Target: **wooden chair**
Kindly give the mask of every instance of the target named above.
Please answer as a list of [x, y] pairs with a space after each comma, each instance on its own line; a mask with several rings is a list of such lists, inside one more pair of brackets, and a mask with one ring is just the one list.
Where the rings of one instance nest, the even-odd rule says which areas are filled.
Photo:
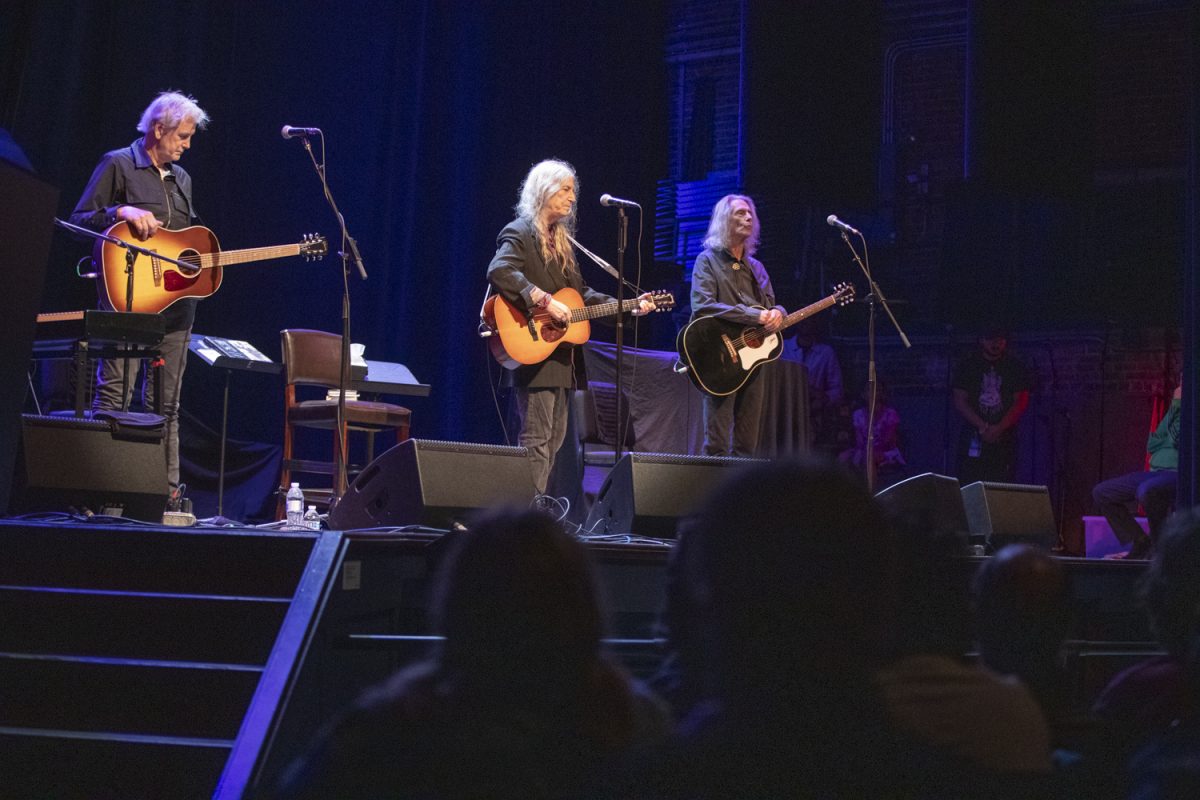
[[[333, 431], [333, 447], [337, 446], [337, 400], [326, 399], [326, 390], [339, 387], [342, 336], [314, 330], [292, 329], [281, 331], [282, 358], [284, 366], [285, 386], [284, 432], [281, 475], [277, 517], [282, 518], [286, 493], [294, 471], [334, 476], [333, 449], [329, 461], [313, 461], [294, 458], [294, 436], [296, 428], [313, 428]], [[377, 432], [395, 430], [397, 444], [409, 438], [411, 413], [409, 409], [389, 403], [347, 399], [345, 403], [346, 431], [366, 432], [366, 465], [374, 459], [374, 440]], [[327, 505], [332, 492], [332, 487], [313, 489], [304, 485], [305, 501]], [[297, 387], [318, 387], [322, 390], [318, 399], [298, 400]], [[363, 467], [351, 465], [347, 454], [347, 477]], [[342, 452], [348, 454], [347, 440], [343, 437]]]

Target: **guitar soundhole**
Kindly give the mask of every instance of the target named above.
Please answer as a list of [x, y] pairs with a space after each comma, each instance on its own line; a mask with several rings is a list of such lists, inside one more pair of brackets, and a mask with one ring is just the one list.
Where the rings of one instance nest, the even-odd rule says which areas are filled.
[[[163, 288], [168, 292], [176, 292], [188, 290], [196, 283], [202, 271], [198, 265], [186, 268], [171, 264], [164, 264], [163, 281]], [[199, 254], [193, 250], [184, 250], [175, 259], [180, 261], [199, 260]]]
[[748, 331], [745, 335], [746, 347], [755, 348], [762, 346], [764, 340], [761, 334], [756, 333], [752, 331]]
[[[176, 260], [186, 263], [194, 261], [199, 262], [199, 255], [197, 251], [189, 249], [181, 251]], [[185, 276], [189, 278], [195, 278], [200, 274], [201, 270], [197, 262], [197, 265], [186, 267], [178, 267], [179, 271]]]
[[549, 343], [554, 343], [563, 338], [565, 332], [565, 328], [561, 327], [555, 322], [549, 322], [541, 326], [540, 331], [543, 341]]

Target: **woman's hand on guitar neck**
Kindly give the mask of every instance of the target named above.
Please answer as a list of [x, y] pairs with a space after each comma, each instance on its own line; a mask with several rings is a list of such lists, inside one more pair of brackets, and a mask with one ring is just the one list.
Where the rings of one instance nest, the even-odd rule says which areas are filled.
[[632, 312], [632, 316], [643, 316], [655, 311], [657, 307], [652, 297], [652, 293], [646, 292], [637, 298], [639, 302], [637, 307]]
[[118, 207], [116, 217], [126, 222], [132, 233], [143, 241], [153, 236], [156, 231], [161, 227], [161, 223], [151, 212], [128, 205]]

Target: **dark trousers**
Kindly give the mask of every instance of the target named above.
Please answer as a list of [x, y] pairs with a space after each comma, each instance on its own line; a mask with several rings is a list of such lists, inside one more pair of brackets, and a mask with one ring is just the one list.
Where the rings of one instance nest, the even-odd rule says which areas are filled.
[[553, 464], [553, 458], [563, 443], [567, 429], [571, 390], [564, 388], [539, 388], [535, 389], [516, 389], [515, 394], [515, 407], [520, 426], [519, 444], [527, 449], [537, 494], [545, 494]]
[[1151, 540], [1156, 540], [1160, 529], [1176, 500], [1177, 484], [1177, 473], [1174, 469], [1148, 472], [1133, 472], [1101, 482], [1093, 488], [1093, 498], [1096, 506], [1107, 519], [1118, 540], [1124, 544], [1132, 543], [1144, 534], [1134, 517], [1131, 507], [1138, 503], [1144, 508], [1149, 525]]
[[981, 442], [978, 456], [970, 456], [970, 435], [974, 431], [968, 427], [963, 433], [959, 446], [958, 473], [960, 484], [965, 485], [980, 481], [1011, 483], [1015, 482], [1017, 459], [1017, 443], [1014, 430], [996, 443]]
[[760, 435], [763, 404], [763, 385], [757, 371], [742, 388], [734, 394], [722, 397], [704, 396], [704, 454], [718, 456], [753, 457], [756, 452]]
[[[177, 487], [180, 482], [179, 439], [179, 416], [181, 387], [187, 360], [190, 329], [168, 332], [159, 347], [164, 364], [158, 371], [162, 386], [161, 412], [165, 419], [167, 479], [171, 487]], [[119, 410], [127, 408], [137, 382], [140, 360], [129, 359], [130, 374], [127, 386], [124, 381], [125, 359], [100, 359], [97, 371], [97, 382], [93, 405], [94, 410]], [[153, 409], [158, 388], [153, 380], [146, 379], [143, 388], [143, 408], [149, 411]], [[122, 397], [123, 384], [126, 390]]]

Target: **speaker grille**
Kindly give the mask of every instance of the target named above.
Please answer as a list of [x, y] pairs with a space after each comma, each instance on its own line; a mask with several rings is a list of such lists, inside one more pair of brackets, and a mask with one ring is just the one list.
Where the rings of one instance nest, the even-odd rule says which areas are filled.
[[766, 459], [693, 455], [685, 455], [669, 453], [629, 453], [630, 458], [636, 463], [643, 464], [665, 464], [732, 467], [759, 463]]
[[476, 454], [506, 456], [526, 456], [527, 450], [523, 447], [464, 442], [456, 442], [440, 440], [416, 439], [412, 440], [417, 448], [423, 451], [446, 452], [465, 454]]

